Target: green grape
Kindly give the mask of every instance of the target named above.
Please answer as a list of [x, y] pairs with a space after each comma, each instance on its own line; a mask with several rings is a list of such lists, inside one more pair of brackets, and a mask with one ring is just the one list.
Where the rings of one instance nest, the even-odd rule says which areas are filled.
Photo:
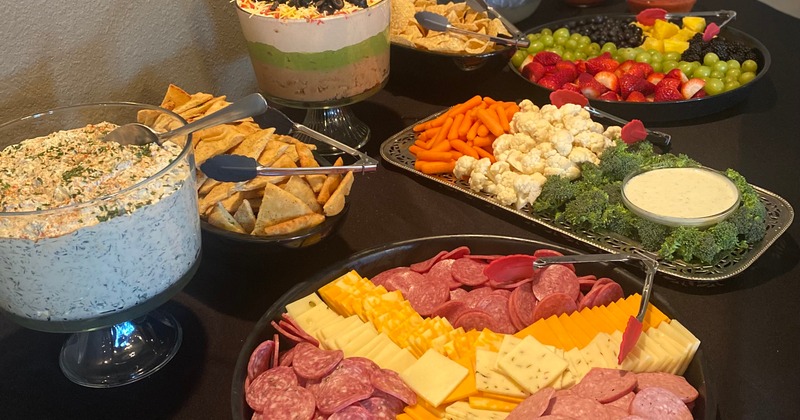
[[531, 42], [538, 40], [540, 36], [539, 34], [528, 34], [527, 33], [526, 38]]
[[725, 73], [715, 69], [712, 69], [712, 71], [710, 75], [710, 77], [714, 78], [723, 79], [725, 75]]
[[662, 72], [663, 70], [663, 62], [661, 61], [657, 61], [659, 62], [651, 62], [650, 64], [653, 69], [654, 72]]
[[551, 35], [543, 35], [540, 39], [540, 40], [545, 47], [546, 48], [552, 47], [554, 44], [554, 37]]
[[748, 59], [741, 63], [741, 70], [744, 72], [751, 72], [755, 73], [757, 71], [758, 67], [757, 63], [753, 60]]
[[707, 66], [711, 67], [716, 63], [720, 61], [719, 57], [716, 53], [710, 52], [706, 54], [705, 55], [703, 59], [703, 64]]
[[737, 81], [730, 81], [724, 83], [724, 89], [726, 92], [737, 88], [741, 86], [741, 84]]
[[574, 40], [577, 42], [581, 39], [582, 35], [579, 33], [575, 32], [570, 35], [570, 39]]
[[549, 50], [559, 55], [559, 56], [563, 56], [564, 52], [564, 50], [563, 46], [556, 45], [556, 46], [551, 47]]
[[672, 52], [668, 52], [664, 53], [663, 58], [664, 61], [672, 61], [679, 62], [681, 59], [681, 54], [677, 52], [671, 51]]
[[518, 49], [514, 54], [511, 59], [511, 63], [515, 68], [519, 68], [522, 63], [527, 57], [529, 54], [528, 50], [523, 49]]
[[729, 67], [726, 73], [726, 77], [731, 77], [737, 79], [738, 79], [742, 72], [740, 68], [733, 68]]
[[553, 36], [554, 45], [557, 45], [562, 46], [566, 43], [569, 38], [564, 36], [556, 35]]
[[538, 52], [543, 51], [545, 47], [541, 40], [536, 40], [538, 41], [531, 42], [527, 49], [528, 53], [534, 54]]
[[729, 68], [741, 69], [741, 63], [733, 59], [731, 59], [727, 61]]
[[711, 95], [715, 95], [719, 94], [723, 92], [725, 87], [724, 82], [718, 78], [712, 78], [707, 79], [704, 88], [707, 94]]
[[678, 67], [678, 62], [677, 62], [673, 60], [663, 60], [661, 64], [661, 71], [665, 73], [669, 72], [673, 69]]
[[693, 73], [694, 67], [692, 63], [693, 62], [680, 61], [682, 62], [678, 63], [678, 67], [684, 74], [688, 75]]
[[601, 53], [604, 52], [608, 52], [612, 54], [613, 55], [617, 50], [617, 48], [615, 44], [611, 42], [605, 42], [601, 48]]
[[753, 80], [756, 76], [755, 72], [751, 72], [747, 71], [748, 72], [742, 72], [740, 75], [738, 80], [740, 84], [744, 84], [748, 83]]
[[663, 61], [664, 58], [662, 53], [656, 50], [649, 50], [648, 53], [650, 54], [651, 58], [650, 63], [659, 62]]
[[565, 50], [562, 56], [562, 60], [573, 61], [575, 60], [575, 52], [570, 50]]
[[551, 37], [553, 33], [552, 30], [548, 28], [545, 28], [540, 31], [541, 36], [542, 35], [551, 35]]
[[621, 56], [625, 61], [630, 60], [635, 60], [637, 53], [634, 48], [627, 48], [619, 54], [621, 55]]
[[576, 50], [574, 53], [575, 60], [586, 60], [588, 57], [585, 53], [579, 50]]
[[563, 36], [564, 37], [568, 37], [571, 35], [568, 29], [564, 27], [562, 27], [553, 32], [553, 36], [555, 37], [559, 37]]
[[728, 66], [727, 62], [721, 61], [717, 61], [719, 62], [714, 63], [713, 68], [714, 70], [718, 70], [724, 73], [728, 71]]
[[691, 73], [692, 77], [701, 78], [706, 78], [710, 77], [711, 71], [712, 71], [710, 67], [706, 65], [702, 65], [698, 67]]
[[591, 44], [592, 41], [591, 40], [588, 36], [584, 35], [582, 35], [578, 42], [579, 46], [582, 46]]
[[575, 51], [578, 49], [578, 42], [574, 39], [571, 37], [570, 38], [569, 37], [564, 45], [565, 47], [566, 48], [570, 50]]
[[637, 54], [635, 58], [636, 63], [637, 62], [644, 63], [649, 63], [651, 59], [651, 57], [649, 53], [645, 52], [640, 52], [642, 53]]

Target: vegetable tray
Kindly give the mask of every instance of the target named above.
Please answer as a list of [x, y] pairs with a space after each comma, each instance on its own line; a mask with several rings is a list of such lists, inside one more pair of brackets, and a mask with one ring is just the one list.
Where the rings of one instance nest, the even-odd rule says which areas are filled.
[[[512, 206], [505, 206], [488, 194], [471, 190], [468, 183], [450, 174], [436, 175], [427, 175], [414, 168], [415, 157], [407, 150], [415, 139], [415, 134], [411, 126], [385, 140], [379, 152], [385, 161], [401, 169], [431, 180], [519, 216], [540, 225], [606, 252], [624, 252], [644, 254], [659, 260], [658, 271], [670, 277], [672, 281], [694, 286], [711, 286], [740, 273], [751, 265], [788, 229], [794, 217], [794, 212], [790, 204], [780, 196], [764, 189], [754, 186], [767, 210], [767, 228], [765, 237], [758, 243], [754, 244], [743, 250], [729, 253], [712, 265], [708, 264], [687, 263], [681, 260], [663, 260], [654, 253], [643, 249], [640, 243], [630, 238], [608, 232], [595, 232], [573, 226], [533, 212], [529, 205], [518, 210]], [[434, 118], [439, 114], [435, 114], [422, 121]]]

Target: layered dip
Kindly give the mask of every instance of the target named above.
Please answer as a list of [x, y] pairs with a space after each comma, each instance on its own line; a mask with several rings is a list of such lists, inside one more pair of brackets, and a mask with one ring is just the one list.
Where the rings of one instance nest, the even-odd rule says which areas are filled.
[[272, 99], [287, 106], [312, 107], [341, 106], [360, 100], [380, 90], [388, 78], [390, 41], [389, 28], [391, 7], [389, 0], [287, 0], [265, 1], [237, 0], [237, 12], [260, 90]]
[[196, 269], [200, 249], [199, 224], [191, 148], [167, 141], [163, 145], [125, 146], [102, 140], [116, 125], [104, 121], [18, 141], [28, 122], [24, 119], [0, 126], [0, 139], [5, 147], [0, 153], [0, 309], [25, 327], [49, 331], [75, 331], [97, 327], [98, 320], [107, 320], [105, 326], [128, 319], [124, 315], [142, 315], [128, 309], [162, 303], [187, 281], [186, 275]]

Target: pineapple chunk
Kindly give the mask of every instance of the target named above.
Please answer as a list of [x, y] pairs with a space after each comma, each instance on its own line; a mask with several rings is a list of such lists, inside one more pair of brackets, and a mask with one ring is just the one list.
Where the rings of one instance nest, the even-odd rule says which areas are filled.
[[700, 33], [704, 31], [706, 27], [706, 22], [705, 18], [696, 16], [686, 16], [688, 17], [683, 17], [682, 21], [683, 27], [691, 30], [696, 33]]
[[656, 20], [653, 29], [652, 36], [658, 39], [663, 40], [670, 38], [674, 35], [677, 34], [681, 27], [673, 23], [661, 20]]
[[669, 52], [673, 52], [682, 53], [689, 47], [689, 42], [685, 41], [677, 41], [669, 39], [664, 40], [664, 51], [665, 53]]
[[644, 40], [642, 47], [646, 50], [655, 50], [662, 53], [664, 52], [664, 41], [657, 39], [654, 37], [649, 37]]

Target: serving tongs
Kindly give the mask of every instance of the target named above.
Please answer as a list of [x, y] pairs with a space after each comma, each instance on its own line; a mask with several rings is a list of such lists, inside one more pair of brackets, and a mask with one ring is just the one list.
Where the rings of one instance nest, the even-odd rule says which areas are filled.
[[515, 40], [516, 39], [522, 38], [524, 35], [514, 24], [491, 6], [484, 0], [466, 0], [466, 3], [469, 7], [477, 12], [486, 12], [487, 14], [496, 18], [502, 23]]
[[654, 259], [644, 255], [624, 253], [611, 254], [568, 255], [564, 256], [542, 257], [533, 260], [533, 268], [538, 269], [551, 264], [564, 264], [610, 262], [639, 262], [645, 270], [646, 275], [641, 295], [641, 300], [638, 315], [630, 317], [623, 333], [618, 356], [618, 363], [621, 364], [636, 344], [642, 332], [644, 318], [646, 313], [652, 289], [655, 274], [659, 263]]
[[275, 108], [269, 107], [263, 115], [265, 125], [276, 128], [276, 132], [283, 133], [299, 132], [321, 142], [332, 146], [357, 159], [357, 161], [348, 165], [311, 167], [281, 168], [260, 166], [256, 159], [246, 156], [230, 154], [218, 155], [207, 160], [200, 167], [201, 171], [210, 178], [224, 182], [238, 182], [250, 180], [258, 176], [279, 176], [329, 174], [352, 172], [359, 173], [372, 172], [377, 170], [377, 160], [353, 148], [330, 137], [293, 121], [283, 113]]
[[636, 20], [640, 23], [647, 26], [652, 26], [656, 20], [663, 20], [676, 19], [686, 17], [716, 17], [724, 20], [719, 24], [712, 22], [707, 25], [703, 34], [703, 40], [707, 42], [709, 41], [720, 32], [721, 28], [731, 21], [736, 18], [737, 12], [730, 10], [723, 10], [703, 12], [672, 13], [660, 8], [649, 8], [643, 10], [636, 15]]
[[671, 135], [662, 132], [646, 129], [641, 121], [635, 119], [631, 121], [626, 120], [614, 115], [590, 106], [588, 98], [577, 92], [562, 89], [551, 92], [550, 97], [551, 104], [560, 107], [564, 104], [569, 103], [578, 105], [594, 116], [605, 118], [622, 125], [622, 131], [621, 136], [623, 141], [630, 144], [646, 139], [655, 145], [665, 150], [670, 147]]
[[450, 24], [446, 17], [429, 11], [421, 11], [415, 13], [415, 20], [424, 28], [430, 30], [446, 33], [452, 33], [464, 35], [472, 37], [485, 39], [500, 45], [511, 46], [519, 48], [526, 48], [530, 45], [530, 41], [525, 37], [514, 39], [504, 38], [458, 28]]

